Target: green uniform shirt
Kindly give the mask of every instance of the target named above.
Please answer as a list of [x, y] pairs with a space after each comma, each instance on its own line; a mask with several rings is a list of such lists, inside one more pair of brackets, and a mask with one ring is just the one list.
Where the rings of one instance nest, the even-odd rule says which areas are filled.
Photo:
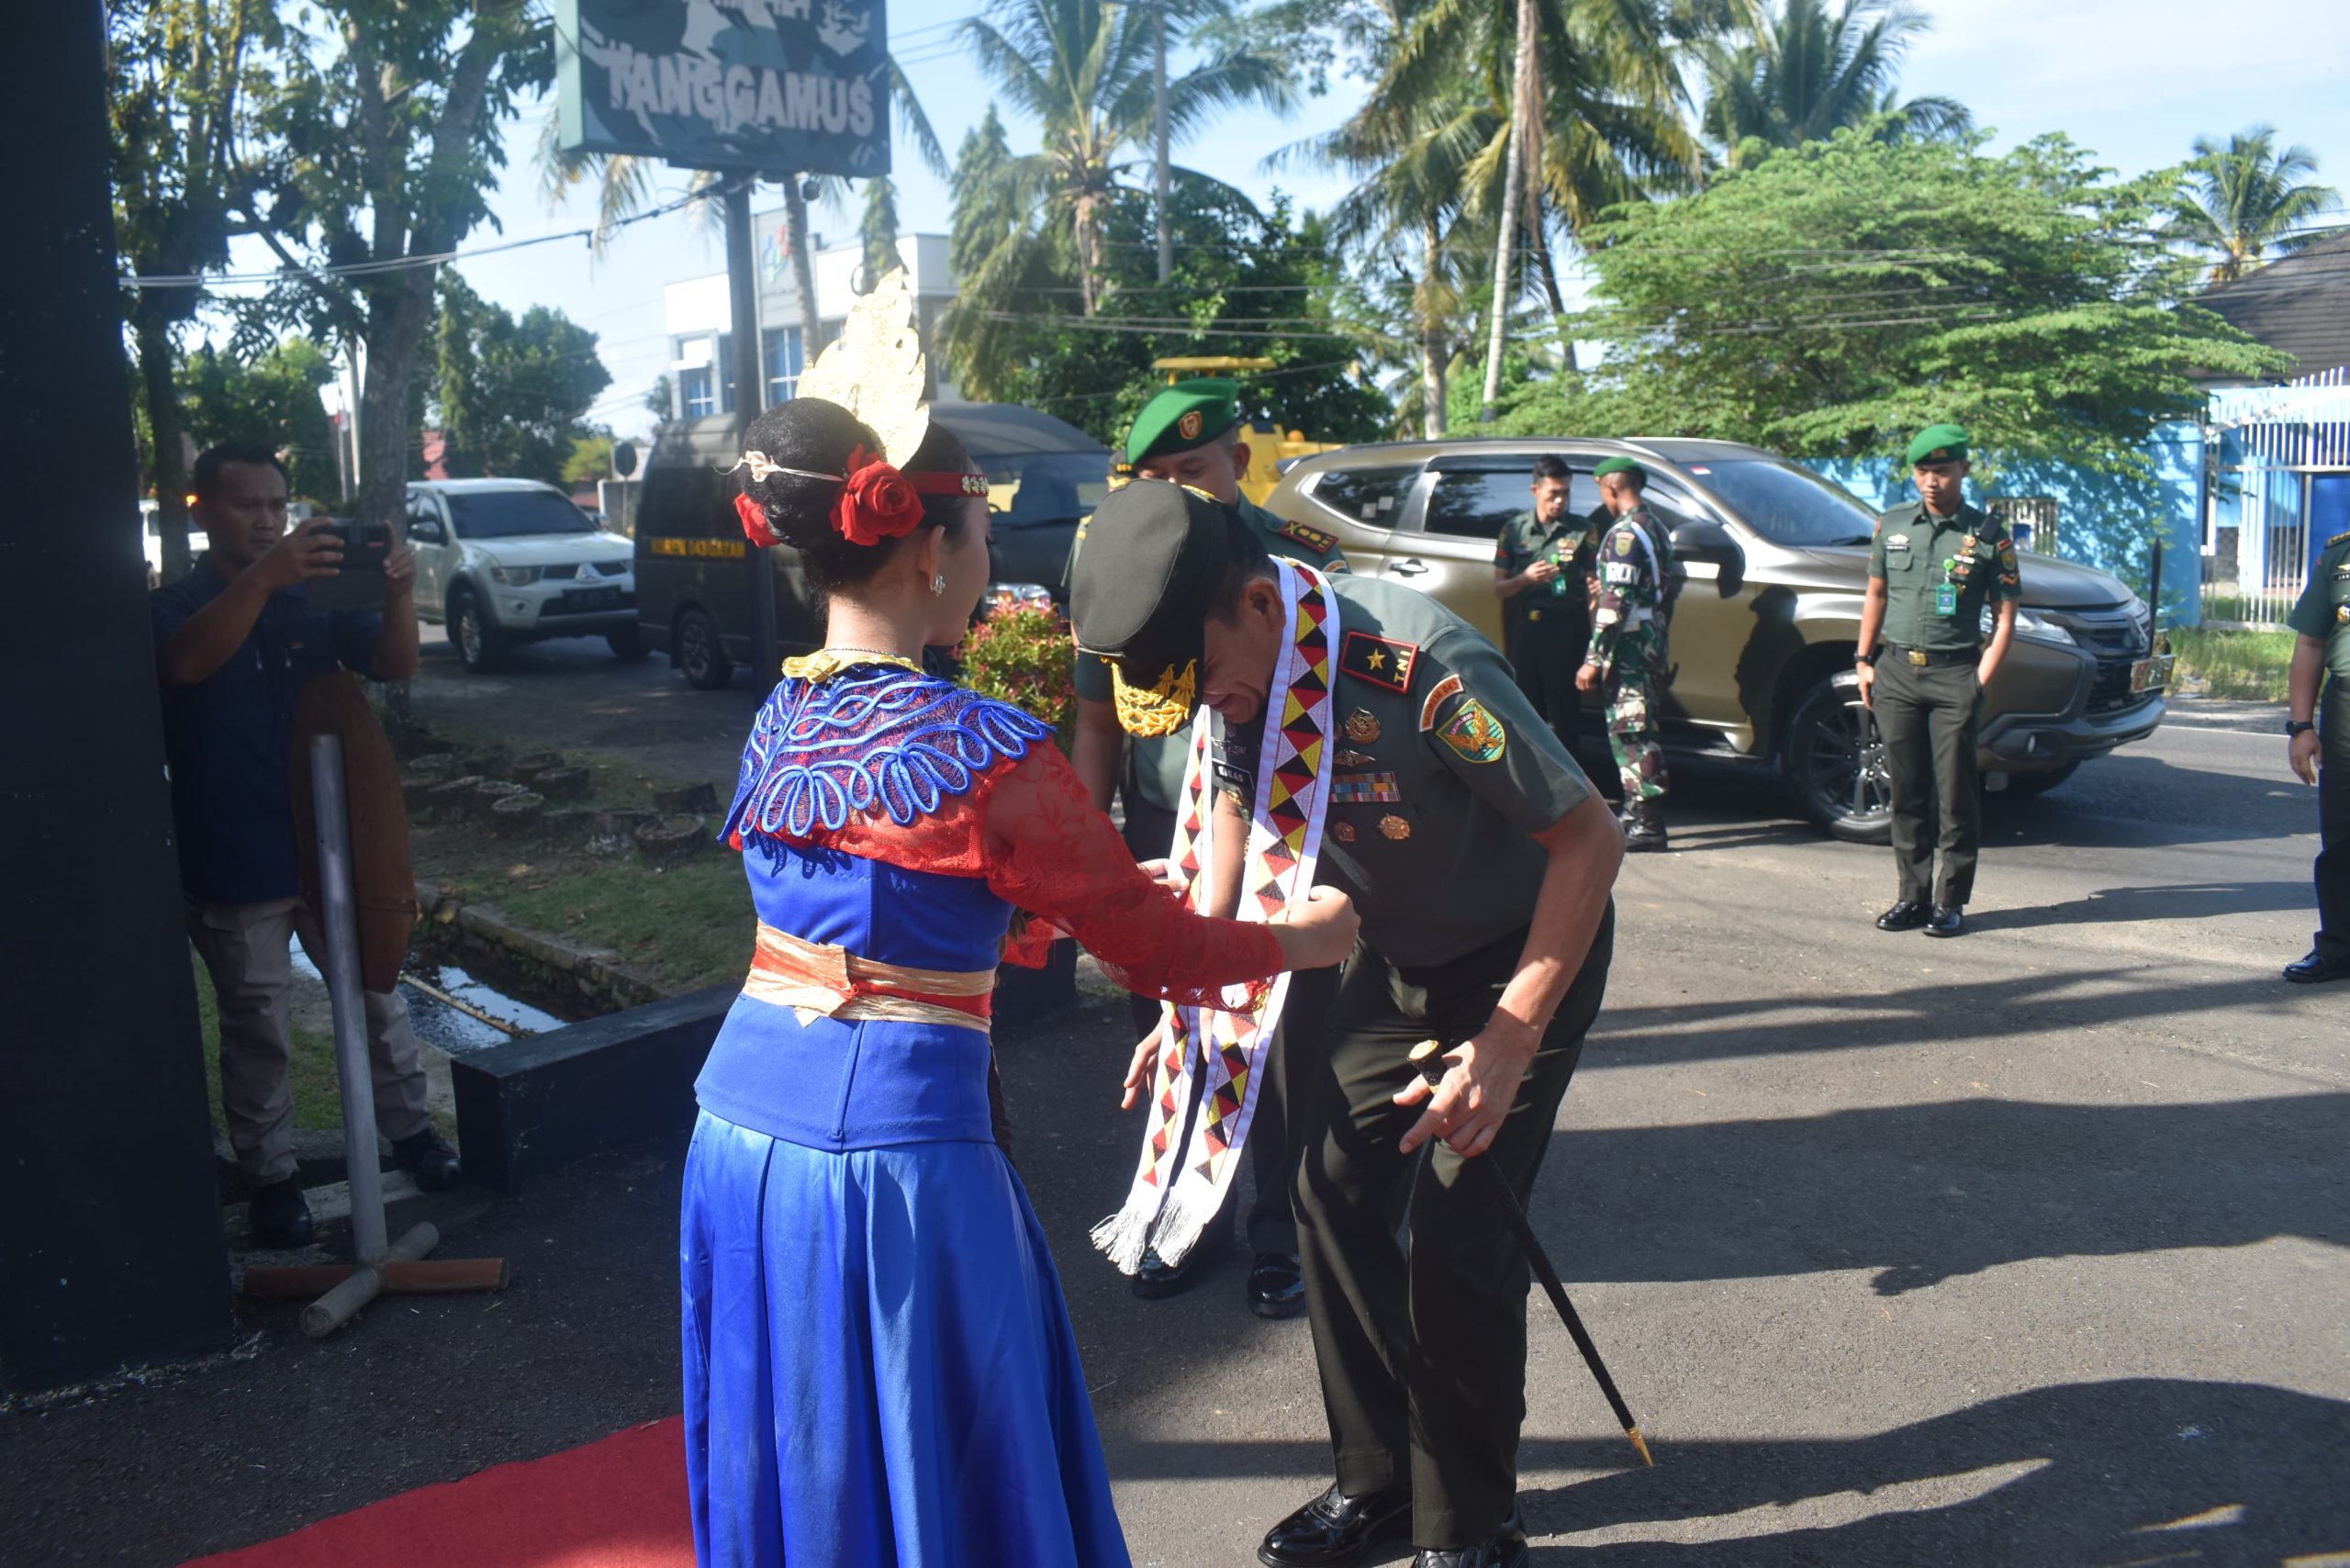
[[[1125, 778], [1126, 787], [1148, 803], [1172, 811], [1181, 797], [1190, 740], [1189, 729], [1167, 736], [1128, 737], [1130, 747]], [[1243, 498], [1237, 510], [1270, 554], [1299, 560], [1328, 576], [1348, 571], [1348, 562], [1333, 533], [1290, 522]], [[1079, 697], [1107, 703], [1114, 700], [1109, 665], [1095, 655], [1079, 654], [1073, 678]], [[1081, 523], [1072, 543], [1071, 566], [1083, 543], [1084, 527]]]
[[1591, 620], [1588, 587], [1596, 557], [1598, 524], [1564, 512], [1557, 521], [1544, 525], [1530, 509], [1505, 522], [1496, 538], [1495, 570], [1508, 576], [1520, 575], [1538, 560], [1553, 559], [1568, 568], [1548, 585], [1531, 585], [1505, 603], [1505, 622], [1513, 638], [1529, 627], [1539, 636], [1554, 631], [1580, 638]]
[[[1501, 654], [1470, 625], [1429, 598], [1397, 584], [1348, 576], [1333, 579], [1341, 633], [1333, 683], [1331, 788], [1316, 877], [1348, 890], [1360, 914], [1362, 937], [1391, 963], [1412, 968], [1446, 963], [1528, 924], [1548, 857], [1528, 835], [1551, 826], [1592, 794], [1588, 781], [1519, 689]], [[1262, 717], [1228, 732], [1217, 722], [1214, 763], [1218, 785], [1251, 808]]]
[[2296, 633], [2322, 642], [2331, 687], [2338, 692], [2350, 678], [2350, 532], [2329, 539], [2286, 623]]
[[[1963, 506], [1955, 519], [1931, 519], [1920, 503], [1910, 503], [1884, 513], [1872, 543], [1869, 574], [1886, 584], [1886, 607], [1882, 636], [1888, 644], [1940, 652], [1979, 647], [1982, 610], [1991, 602], [2020, 599], [2021, 591], [2017, 553], [2003, 523], [1974, 506]], [[1937, 606], [1944, 584], [1953, 588], [1948, 614]]]

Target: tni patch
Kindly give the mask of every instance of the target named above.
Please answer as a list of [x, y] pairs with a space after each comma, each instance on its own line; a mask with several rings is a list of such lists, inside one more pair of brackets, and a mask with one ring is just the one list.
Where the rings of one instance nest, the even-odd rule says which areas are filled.
[[1344, 636], [1339, 667], [1347, 674], [1399, 693], [1408, 689], [1418, 651], [1417, 645], [1351, 631]]
[[1506, 732], [1503, 725], [1472, 697], [1464, 700], [1449, 721], [1436, 733], [1441, 741], [1466, 760], [1474, 763], [1488, 763], [1500, 759], [1505, 752]]

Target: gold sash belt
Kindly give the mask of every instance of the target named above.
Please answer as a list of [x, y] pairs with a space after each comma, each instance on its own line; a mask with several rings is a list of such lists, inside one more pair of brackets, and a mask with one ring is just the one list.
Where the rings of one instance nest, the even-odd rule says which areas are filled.
[[821, 1015], [845, 1021], [877, 1019], [931, 1024], [990, 1032], [989, 1015], [996, 977], [994, 971], [950, 971], [902, 966], [865, 958], [836, 946], [813, 943], [762, 922], [744, 992], [761, 1001], [794, 1009], [804, 1024]]

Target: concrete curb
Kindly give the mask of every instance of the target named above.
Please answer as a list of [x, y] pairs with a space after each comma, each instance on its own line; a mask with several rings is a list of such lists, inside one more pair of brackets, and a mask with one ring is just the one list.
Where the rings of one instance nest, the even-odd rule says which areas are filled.
[[665, 1000], [672, 993], [626, 966], [615, 951], [580, 946], [510, 922], [493, 903], [465, 903], [420, 881], [416, 897], [423, 922], [448, 931], [460, 945], [490, 950], [508, 962], [516, 963], [548, 983], [570, 989], [588, 1000], [608, 1002], [621, 1009]]

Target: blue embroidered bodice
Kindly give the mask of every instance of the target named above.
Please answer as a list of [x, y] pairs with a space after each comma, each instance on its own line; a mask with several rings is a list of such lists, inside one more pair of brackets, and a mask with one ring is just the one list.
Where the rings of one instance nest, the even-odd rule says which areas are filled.
[[816, 682], [789, 676], [779, 683], [755, 719], [743, 756], [737, 791], [722, 836], [773, 844], [843, 828], [855, 817], [880, 811], [901, 827], [938, 810], [944, 798], [964, 794], [996, 761], [1025, 756], [1029, 743], [1050, 735], [1052, 727], [1008, 703], [988, 699], [934, 677], [890, 666], [863, 664]]

